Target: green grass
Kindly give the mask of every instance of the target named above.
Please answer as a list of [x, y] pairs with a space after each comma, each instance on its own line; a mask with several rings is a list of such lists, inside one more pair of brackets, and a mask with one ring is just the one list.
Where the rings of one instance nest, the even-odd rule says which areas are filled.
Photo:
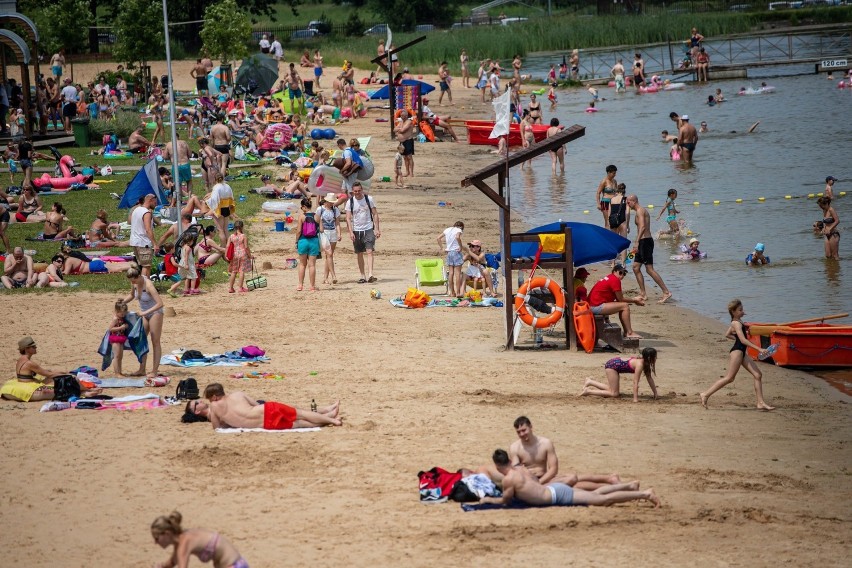
[[[100, 190], [70, 191], [63, 195], [42, 196], [43, 209], [48, 212], [55, 201], [60, 201], [67, 212], [68, 224], [82, 231], [87, 230], [100, 207], [107, 211], [110, 221], [127, 221], [128, 209], [118, 209], [118, 201], [110, 197], [110, 193], [121, 194], [136, 172], [129, 172], [125, 174], [109, 176], [116, 182], [101, 185]], [[122, 274], [67, 276], [66, 281], [80, 283], [79, 287], [42, 289], [4, 290], [0, 293], [14, 293], [25, 294], [47, 290], [74, 293], [80, 291], [125, 293], [128, 289], [127, 278]], [[28, 241], [24, 239], [34, 237], [43, 231], [43, 223], [14, 223], [6, 230], [12, 245], [37, 251], [33, 257], [36, 262], [49, 262], [51, 257], [61, 250], [61, 242]], [[266, 198], [248, 192], [261, 184], [259, 178], [235, 179], [230, 183], [236, 198], [245, 194], [246, 201], [238, 203], [237, 213], [246, 223], [248, 229]], [[142, 165], [143, 161], [137, 158], [122, 160], [109, 160], [89, 154], [98, 146], [79, 148], [60, 148], [61, 153], [73, 156], [81, 166], [104, 165]], [[213, 285], [227, 282], [227, 265], [222, 260], [208, 271], [202, 287], [208, 289]], [[202, 197], [205, 189], [200, 178], [193, 178], [194, 193]], [[231, 174], [236, 175], [241, 171], [241, 167], [252, 162], [244, 162], [231, 165]], [[111, 248], [111, 254], [122, 254], [130, 252], [130, 248]], [[155, 235], [159, 238], [168, 228], [168, 224], [155, 228]], [[36, 167], [52, 166], [54, 162], [42, 160], [36, 163]], [[16, 174], [14, 185], [20, 185], [22, 178], [21, 174]], [[197, 171], [200, 167], [199, 162], [193, 162], [193, 169]], [[193, 140], [189, 146], [197, 152], [197, 145]], [[253, 168], [249, 171], [265, 172], [264, 168]], [[204, 220], [203, 225], [213, 224], [211, 220]], [[163, 259], [155, 256], [155, 263]], [[38, 178], [42, 173], [34, 173]]]

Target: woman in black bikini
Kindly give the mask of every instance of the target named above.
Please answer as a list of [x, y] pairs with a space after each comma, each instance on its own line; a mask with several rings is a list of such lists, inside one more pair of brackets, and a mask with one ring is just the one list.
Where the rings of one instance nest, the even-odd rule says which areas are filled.
[[706, 410], [709, 397], [723, 387], [733, 382], [741, 367], [746, 369], [754, 378], [754, 387], [757, 399], [757, 409], [762, 410], [774, 410], [774, 407], [770, 406], [764, 401], [762, 389], [762, 374], [755, 362], [746, 352], [748, 346], [762, 353], [766, 350], [747, 340], [745, 336], [749, 327], [742, 323], [741, 319], [745, 314], [742, 302], [738, 298], [729, 303], [728, 310], [732, 319], [731, 324], [726, 333], [726, 338], [735, 341], [730, 351], [728, 370], [725, 376], [714, 383], [706, 392], [700, 393], [701, 404]]
[[537, 99], [537, 97], [534, 93], [530, 95], [530, 102], [528, 106], [529, 114], [532, 124], [543, 124], [543, 121], [541, 111], [541, 106]]
[[[630, 210], [627, 206], [625, 199], [626, 187], [625, 183], [619, 183], [615, 193], [610, 200], [608, 221], [610, 230], [626, 238], [629, 233], [630, 221]], [[619, 262], [623, 265], [626, 259], [627, 250], [625, 249], [619, 256]]]
[[839, 251], [840, 234], [837, 228], [839, 224], [839, 217], [831, 204], [832, 199], [825, 197], [821, 197], [816, 201], [823, 213], [823, 217], [822, 221], [823, 225], [822, 233], [824, 236], [824, 244], [825, 258], [833, 260], [840, 260]]
[[39, 222], [44, 221], [45, 215], [42, 209], [43, 206], [40, 198], [36, 193], [31, 185], [24, 185], [23, 192], [19, 198], [18, 205], [18, 209], [15, 216], [17, 222]]
[[66, 218], [65, 216], [66, 212], [59, 201], [53, 203], [51, 211], [45, 216], [43, 235], [43, 240], [59, 240], [74, 235], [74, 229], [71, 225], [67, 229], [63, 229], [63, 225]]

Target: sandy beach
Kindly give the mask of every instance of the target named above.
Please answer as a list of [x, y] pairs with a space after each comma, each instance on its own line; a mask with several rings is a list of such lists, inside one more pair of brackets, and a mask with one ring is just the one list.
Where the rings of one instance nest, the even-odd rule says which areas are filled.
[[[374, 181], [373, 191], [383, 231], [376, 248], [376, 284], [360, 284], [351, 243], [345, 238], [335, 257], [340, 283], [314, 292], [296, 292], [296, 271], [284, 269], [285, 259], [296, 257], [294, 233], [275, 233], [260, 214], [248, 237], [259, 260], [272, 262], [266, 290], [231, 296], [223, 285], [198, 298], [164, 299], [178, 314], [164, 320], [163, 351], [187, 347], [214, 354], [252, 344], [264, 347], [272, 361], [255, 369], [209, 367], [193, 371], [165, 366], [173, 385], [157, 390], [172, 396], [178, 380], [193, 375], [201, 388], [213, 381], [260, 399], [281, 401], [301, 407], [340, 399], [344, 426], [306, 434], [216, 434], [208, 424], [180, 424], [183, 406], [152, 410], [38, 413], [39, 403], [0, 402], [5, 496], [0, 518], [6, 566], [150, 566], [169, 557], [151, 538], [150, 523], [158, 516], [179, 509], [187, 527], [213, 528], [231, 540], [253, 568], [312, 564], [362, 566], [490, 565], [507, 561], [539, 566], [702, 566], [847, 565], [852, 498], [849, 399], [808, 373], [762, 365], [766, 400], [779, 408], [772, 413], [757, 412], [751, 377], [744, 371], [703, 410], [697, 394], [724, 374], [731, 342], [724, 338], [725, 326], [675, 303], [633, 309], [634, 328], [659, 352], [656, 402], [643, 381], [638, 402], [577, 397], [587, 376], [603, 380], [603, 363], [614, 355], [557, 349], [505, 351], [504, 310], [493, 308], [398, 309], [387, 302], [414, 284], [414, 259], [438, 255], [437, 236], [457, 220], [465, 221], [464, 242], [480, 238], [489, 252], [498, 252], [497, 207], [475, 188], [460, 189], [460, 179], [495, 160], [488, 147], [468, 145], [464, 143], [416, 144], [415, 176], [407, 190]], [[511, 424], [519, 414], [530, 417], [536, 433], [554, 441], [563, 471], [616, 473], [655, 489], [664, 503], [658, 510], [643, 502], [608, 507], [465, 512], [455, 503], [425, 506], [418, 502], [417, 473], [437, 465], [449, 470], [488, 463], [494, 448], [507, 448], [517, 438]], [[96, 348], [113, 311], [114, 295], [49, 293], [3, 300], [5, 318], [0, 369], [13, 377], [17, 338], [31, 334], [39, 344], [37, 361], [50, 369], [99, 364]], [[378, 178], [392, 175], [396, 143], [390, 140], [386, 111], [371, 110], [367, 118], [337, 127], [342, 137], [368, 136]], [[454, 84], [455, 107], [431, 105], [436, 112], [457, 117], [489, 117], [492, 109], [458, 79]], [[228, 375], [248, 369], [280, 373], [284, 380], [234, 379]], [[609, 272], [603, 265], [593, 265], [589, 285]], [[175, 65], [178, 88], [191, 88], [180, 80], [185, 61]], [[138, 394], [146, 389], [111, 389], [113, 395]], [[550, 158], [540, 157], [533, 166], [548, 171]], [[630, 275], [623, 281], [629, 294], [638, 287]], [[76, 67], [75, 73], [87, 78], [98, 70]], [[370, 288], [381, 290], [383, 300], [371, 300]], [[531, 332], [525, 327], [520, 341], [531, 343]], [[569, 148], [566, 169], [578, 158]], [[562, 343], [558, 334], [544, 341]]]

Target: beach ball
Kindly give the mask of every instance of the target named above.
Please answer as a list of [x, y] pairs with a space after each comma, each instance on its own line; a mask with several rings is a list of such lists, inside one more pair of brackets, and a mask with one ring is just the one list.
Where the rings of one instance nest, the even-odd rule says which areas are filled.
[[380, 299], [382, 295], [380, 291], [376, 289], [372, 289], [370, 292], [370, 297], [375, 300], [376, 300]]
[[334, 129], [330, 128], [328, 129], [324, 129], [323, 134], [324, 138], [330, 140], [334, 139], [336, 135], [336, 131]]
[[322, 139], [324, 134], [322, 129], [321, 129], [316, 128], [311, 130], [310, 134], [313, 139]]

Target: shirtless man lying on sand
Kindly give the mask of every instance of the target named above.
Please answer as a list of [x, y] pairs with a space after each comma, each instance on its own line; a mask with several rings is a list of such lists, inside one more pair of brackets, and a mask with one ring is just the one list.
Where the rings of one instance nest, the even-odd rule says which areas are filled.
[[[509, 452], [512, 466], [521, 465], [543, 485], [553, 482], [558, 482], [580, 489], [592, 491], [602, 487], [621, 483], [619, 476], [615, 473], [609, 475], [579, 474], [572, 472], [558, 474], [559, 464], [553, 443], [547, 438], [536, 436], [533, 432], [531, 421], [525, 416], [519, 416], [513, 424], [519, 439], [512, 443]], [[476, 471], [487, 474], [496, 483], [502, 481], [503, 475], [499, 469], [489, 466], [483, 466]]]
[[503, 497], [485, 497], [479, 502], [501, 505], [508, 505], [515, 499], [534, 506], [607, 506], [617, 503], [638, 500], [648, 500], [657, 508], [662, 504], [653, 489], [639, 491], [639, 481], [601, 486], [592, 492], [557, 482], [542, 484], [527, 468], [520, 465], [512, 465], [505, 450], [497, 449], [493, 455], [494, 465], [503, 477], [502, 487]]
[[211, 403], [194, 400], [187, 403], [186, 411], [199, 416], [206, 416], [214, 428], [261, 428], [269, 430], [283, 430], [326, 426], [330, 425], [341, 426], [343, 422], [338, 418], [339, 410], [339, 401], [315, 412], [291, 407], [281, 403], [273, 402], [260, 403], [248, 397], [242, 392], [236, 392], [226, 395], [222, 385], [218, 383], [211, 383], [205, 388], [204, 395]]

